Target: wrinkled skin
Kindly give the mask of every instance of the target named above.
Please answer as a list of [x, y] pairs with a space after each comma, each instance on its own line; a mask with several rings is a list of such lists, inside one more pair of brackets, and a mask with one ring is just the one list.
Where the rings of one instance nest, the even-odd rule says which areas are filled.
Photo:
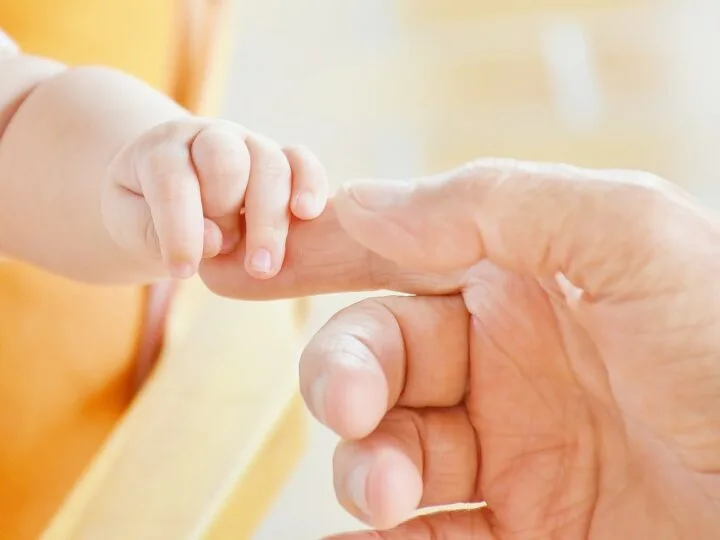
[[[483, 161], [441, 176], [402, 183], [355, 182], [347, 185], [333, 202], [328, 218], [297, 234], [296, 243], [310, 243], [303, 235], [316, 234], [315, 244], [293, 260], [275, 285], [286, 292], [384, 288], [416, 294], [365, 300], [335, 315], [308, 345], [301, 362], [301, 389], [313, 414], [345, 439], [336, 452], [334, 468], [338, 498], [348, 511], [382, 532], [353, 533], [340, 539], [487, 540], [700, 540], [720, 537], [720, 227], [684, 194], [656, 178], [638, 172], [578, 170], [566, 166]], [[205, 280], [221, 293], [247, 296], [247, 283], [232, 280], [216, 268]], [[485, 501], [488, 506], [434, 513], [408, 521], [416, 508]]]

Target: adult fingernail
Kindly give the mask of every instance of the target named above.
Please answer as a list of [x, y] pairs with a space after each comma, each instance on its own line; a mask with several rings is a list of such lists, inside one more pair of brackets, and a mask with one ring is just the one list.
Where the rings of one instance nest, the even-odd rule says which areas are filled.
[[404, 203], [412, 192], [413, 186], [410, 182], [390, 180], [357, 180], [348, 183], [343, 187], [346, 191], [355, 202], [362, 207], [368, 210], [380, 210], [400, 204]]
[[253, 271], [262, 274], [266, 274], [270, 273], [272, 266], [272, 261], [270, 252], [264, 248], [260, 248], [253, 253], [250, 260], [250, 266]]
[[326, 424], [326, 392], [328, 383], [328, 379], [327, 375], [323, 374], [316, 379], [312, 385], [311, 390], [311, 399], [312, 411], [316, 417], [322, 424]]
[[347, 477], [346, 484], [347, 495], [357, 509], [365, 518], [370, 517], [370, 512], [367, 499], [367, 487], [369, 472], [369, 465], [365, 463], [361, 463], [351, 470]]

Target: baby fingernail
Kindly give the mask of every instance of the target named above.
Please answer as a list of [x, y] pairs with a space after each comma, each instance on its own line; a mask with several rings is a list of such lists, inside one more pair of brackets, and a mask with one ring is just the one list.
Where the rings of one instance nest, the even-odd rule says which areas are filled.
[[367, 487], [369, 472], [369, 466], [366, 464], [361, 464], [357, 466], [348, 474], [346, 482], [347, 495], [358, 510], [366, 517], [370, 517], [370, 513], [367, 500]]
[[296, 195], [294, 202], [294, 206], [295, 212], [300, 213], [303, 215], [314, 215], [319, 212], [317, 199], [311, 191], [307, 190], [303, 190]]
[[272, 260], [270, 252], [264, 248], [260, 248], [253, 253], [250, 259], [250, 266], [253, 271], [262, 274], [269, 274], [272, 268]]

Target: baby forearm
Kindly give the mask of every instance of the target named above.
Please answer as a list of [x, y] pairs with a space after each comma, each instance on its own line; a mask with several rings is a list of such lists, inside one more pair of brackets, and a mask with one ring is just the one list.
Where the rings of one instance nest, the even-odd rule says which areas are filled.
[[[109, 164], [121, 148], [155, 125], [187, 115], [185, 111], [171, 100], [132, 77], [104, 68], [65, 69], [41, 59], [18, 56], [0, 61], [3, 80], [0, 84], [0, 253], [75, 279], [94, 282], [145, 282], [164, 277], [166, 272], [161, 261], [136, 260], [110, 238], [103, 223], [100, 203], [103, 183]], [[25, 78], [30, 88], [23, 91], [23, 85], [15, 84], [15, 98], [2, 88]]]

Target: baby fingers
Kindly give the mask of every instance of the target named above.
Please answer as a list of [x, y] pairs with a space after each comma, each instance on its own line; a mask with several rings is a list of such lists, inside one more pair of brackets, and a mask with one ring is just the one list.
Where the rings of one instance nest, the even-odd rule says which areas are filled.
[[151, 245], [155, 235], [162, 258], [174, 277], [185, 278], [194, 275], [203, 256], [207, 238], [208, 244], [219, 243], [217, 239], [218, 234], [204, 216], [201, 190], [187, 145], [177, 144], [159, 144], [150, 151], [143, 154], [137, 161], [137, 173], [141, 191], [149, 209], [151, 220], [144, 235], [146, 243]]
[[300, 146], [292, 146], [284, 150], [292, 172], [292, 191], [291, 210], [294, 216], [303, 220], [315, 219], [322, 213], [326, 205], [328, 196], [328, 181], [326, 171], [319, 159], [307, 148]]
[[230, 123], [197, 119], [183, 119], [153, 128], [119, 153], [110, 169], [110, 182], [103, 199], [103, 214], [108, 231], [117, 243], [141, 257], [160, 259], [175, 278], [186, 278], [195, 274], [202, 259], [233, 252], [245, 235], [245, 269], [252, 276], [262, 279], [273, 277], [281, 269], [292, 215], [299, 219], [308, 220], [318, 217], [324, 210], [328, 197], [327, 176], [318, 159], [308, 150], [302, 147], [282, 148], [271, 140]]
[[[237, 213], [242, 201], [247, 180], [247, 157], [242, 137], [223, 127], [210, 129], [208, 121], [183, 119], [158, 126], [148, 131], [118, 154], [110, 168], [110, 181], [103, 198], [103, 212], [106, 226], [114, 240], [141, 260], [149, 258], [160, 259], [175, 278], [186, 278], [195, 274], [202, 258], [217, 255], [228, 238], [238, 237]], [[223, 217], [232, 214], [237, 218], [233, 221]]]
[[[243, 205], [249, 179], [251, 158], [245, 140], [246, 134], [231, 124], [217, 123], [206, 127], [196, 136], [191, 145], [191, 155], [200, 186], [204, 215], [220, 234], [220, 241], [216, 243], [214, 237], [207, 238], [203, 257], [212, 257], [221, 252], [228, 253], [234, 250], [241, 240], [241, 220], [240, 211]], [[212, 225], [205, 231], [211, 235]]]

